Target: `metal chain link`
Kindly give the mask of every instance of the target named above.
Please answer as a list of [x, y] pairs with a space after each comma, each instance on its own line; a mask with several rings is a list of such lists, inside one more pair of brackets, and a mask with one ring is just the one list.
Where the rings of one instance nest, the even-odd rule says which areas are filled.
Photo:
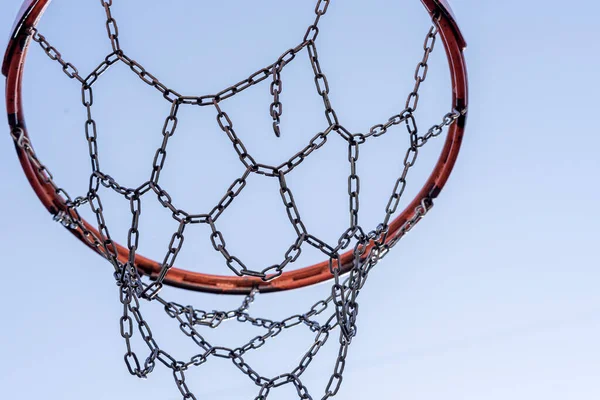
[[429, 66], [428, 63], [430, 55], [433, 51], [437, 36], [438, 30], [434, 24], [425, 36], [423, 47], [424, 53], [422, 58], [417, 65], [415, 70], [414, 77], [415, 83], [413, 89], [409, 94], [406, 101], [404, 110], [388, 119], [385, 123], [377, 124], [371, 127], [368, 134], [365, 135], [365, 138], [372, 137], [378, 137], [384, 135], [390, 127], [397, 125], [412, 117], [417, 108], [419, 96], [419, 90], [421, 85], [426, 79]]
[[[72, 200], [65, 190], [57, 186], [48, 170], [39, 160], [23, 130], [17, 127], [11, 133], [16, 146], [22, 151], [36, 171], [41, 181], [51, 185], [66, 207], [54, 215], [55, 219], [69, 229], [79, 232], [87, 243], [96, 249], [113, 264], [123, 310], [118, 325], [126, 348], [124, 359], [128, 372], [143, 379], [154, 370], [157, 361], [172, 371], [175, 384], [184, 399], [196, 399], [187, 384], [185, 372], [208, 361], [211, 357], [228, 359], [260, 389], [256, 399], [265, 400], [273, 389], [286, 385], [293, 385], [300, 399], [313, 399], [300, 378], [335, 330], [339, 328], [339, 346], [335, 364], [321, 399], [331, 398], [340, 391], [349, 346], [357, 331], [358, 296], [371, 270], [389, 251], [433, 206], [431, 199], [425, 198], [393, 237], [388, 237], [388, 224], [397, 207], [404, 191], [409, 170], [415, 164], [419, 149], [453, 123], [467, 111], [446, 113], [441, 123], [434, 125], [423, 135], [419, 136], [414, 113], [418, 105], [420, 85], [427, 77], [429, 56], [433, 50], [437, 33], [435, 25], [429, 30], [423, 46], [424, 54], [414, 73], [415, 85], [407, 99], [405, 109], [382, 124], [374, 125], [367, 134], [352, 134], [340, 124], [329, 98], [330, 87], [319, 61], [315, 41], [319, 32], [318, 23], [330, 5], [330, 0], [318, 0], [315, 9], [315, 20], [308, 28], [301, 44], [287, 51], [274, 63], [214, 95], [184, 96], [166, 86], [140, 64], [127, 56], [120, 47], [118, 26], [111, 10], [112, 0], [100, 0], [106, 14], [106, 29], [113, 51], [84, 80], [73, 65], [65, 61], [57, 50], [33, 27], [29, 32], [33, 40], [39, 44], [50, 59], [58, 62], [67, 76], [80, 82], [82, 103], [87, 113], [85, 132], [92, 169], [88, 194]], [[164, 280], [183, 246], [185, 227], [192, 224], [208, 224], [211, 229], [210, 239], [214, 249], [224, 256], [226, 265], [238, 275], [256, 276], [267, 281], [278, 277], [287, 265], [297, 260], [304, 242], [326, 254], [334, 281], [330, 296], [313, 304], [307, 312], [293, 315], [280, 321], [251, 316], [248, 310], [258, 292], [252, 289], [237, 309], [226, 311], [204, 311], [164, 300], [159, 294]], [[123, 62], [144, 82], [156, 88], [173, 106], [162, 128], [162, 142], [155, 154], [149, 180], [136, 189], [124, 187], [101, 170], [98, 152], [98, 126], [92, 117], [93, 95], [92, 86], [105, 71], [116, 62]], [[278, 136], [282, 108], [279, 96], [282, 90], [281, 70], [306, 46], [313, 72], [316, 88], [324, 103], [327, 128], [313, 137], [307, 146], [278, 167], [257, 162], [249, 153], [233, 129], [233, 122], [220, 106], [222, 101], [272, 76], [270, 91], [274, 98], [269, 112], [274, 120], [273, 128]], [[208, 213], [190, 213], [175, 207], [170, 194], [159, 186], [160, 174], [165, 165], [168, 140], [176, 131], [178, 110], [181, 105], [213, 105], [217, 112], [217, 123], [230, 140], [240, 160], [246, 168], [244, 174], [233, 182], [217, 205]], [[228, 252], [223, 234], [217, 228], [216, 223], [220, 216], [244, 189], [251, 173], [278, 179], [282, 201], [297, 238], [285, 253], [283, 262], [259, 271], [248, 269], [242, 261]], [[302, 220], [285, 176], [326, 143], [330, 131], [336, 131], [348, 144], [348, 159], [350, 166], [348, 185], [350, 224], [334, 247], [309, 233]], [[383, 136], [392, 125], [406, 124], [410, 139], [410, 145], [404, 157], [403, 170], [386, 205], [384, 221], [366, 235], [358, 221], [359, 210], [360, 179], [356, 171], [360, 147], [369, 137]], [[172, 212], [172, 216], [178, 223], [178, 228], [172, 236], [159, 274], [152, 283], [143, 283], [135, 266], [135, 260], [140, 238], [139, 225], [142, 197], [150, 192], [156, 193], [160, 204]], [[274, 377], [262, 376], [242, 358], [246, 353], [261, 348], [283, 332], [297, 326], [305, 326], [316, 334], [315, 339], [294, 370]], [[140, 309], [140, 298], [161, 303], [166, 314], [177, 322], [181, 331], [197, 345], [200, 351], [185, 361], [178, 360], [159, 347]], [[120, 262], [115, 244], [109, 234], [99, 193], [100, 185], [112, 190], [129, 200], [132, 220], [127, 237], [128, 259]], [[216, 329], [225, 321], [248, 323], [265, 332], [234, 348], [212, 346], [199, 332], [200, 328]], [[349, 247], [354, 239], [353, 267], [344, 281], [341, 276], [340, 251]], [[87, 203], [96, 217], [99, 234], [94, 234], [87, 229], [77, 209]], [[136, 334], [133, 326], [150, 351], [147, 357], [141, 359], [132, 347], [131, 339]], [[322, 315], [329, 315], [323, 323], [315, 319]], [[325, 314], [331, 303], [334, 307], [330, 314]]]
[[[339, 124], [339, 121], [329, 98], [329, 87], [327, 79], [322, 70], [318, 57], [316, 45], [313, 38], [308, 43], [307, 47], [309, 58], [314, 74], [314, 81], [318, 93], [322, 98], [325, 108], [325, 115], [329, 125], [337, 128]], [[318, 29], [315, 24], [314, 30], [315, 28], [315, 38], [318, 33]]]
[[113, 51], [117, 52], [121, 50], [119, 42], [119, 33], [117, 24], [116, 20], [112, 17], [111, 8], [113, 1], [111, 0], [99, 0], [104, 9], [106, 14], [106, 29]]
[[79, 74], [78, 69], [72, 64], [63, 60], [61, 53], [57, 51], [55, 47], [51, 46], [50, 44], [43, 35], [42, 36], [34, 26], [29, 29], [29, 33], [32, 39], [39, 44], [49, 58], [58, 62], [62, 67], [63, 72], [71, 79], [75, 79], [82, 83], [83, 83], [83, 79]]

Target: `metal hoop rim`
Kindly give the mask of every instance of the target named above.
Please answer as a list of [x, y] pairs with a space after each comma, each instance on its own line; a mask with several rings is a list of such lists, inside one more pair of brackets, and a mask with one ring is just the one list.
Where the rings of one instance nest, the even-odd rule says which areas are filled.
[[[434, 17], [448, 58], [452, 85], [452, 109], [461, 116], [449, 127], [448, 134], [439, 158], [431, 174], [418, 194], [402, 212], [390, 224], [388, 233], [385, 243], [390, 243], [406, 222], [414, 217], [420, 205], [437, 197], [445, 185], [452, 171], [459, 153], [467, 117], [468, 91], [467, 74], [463, 51], [466, 45], [452, 12], [446, 0], [421, 0], [430, 15]], [[325, 281], [333, 278], [329, 268], [329, 262], [327, 260], [313, 265], [283, 273], [279, 278], [266, 282], [258, 278], [248, 277], [213, 275], [172, 268], [164, 279], [165, 284], [191, 290], [224, 294], [249, 294], [254, 288], [263, 293], [295, 289]], [[35, 27], [51, 0], [25, 0], [22, 6], [13, 28], [2, 66], [2, 72], [6, 77], [6, 99], [8, 122], [12, 133], [21, 130], [24, 137], [29, 138], [26, 126], [22, 101], [22, 82], [24, 65], [30, 40], [29, 29]], [[15, 147], [24, 172], [30, 184], [38, 197], [51, 214], [56, 215], [67, 212], [67, 208], [63, 200], [49, 183], [42, 180], [24, 151], [15, 142]], [[145, 275], [155, 279], [162, 267], [159, 263], [143, 256], [136, 255], [135, 262], [136, 268]], [[353, 264], [353, 255], [351, 250], [340, 256], [341, 269], [342, 273], [350, 271]], [[86, 242], [83, 231], [78, 228], [68, 230], [96, 252], [101, 252]], [[129, 249], [117, 244], [118, 257], [121, 262], [127, 262]], [[82, 219], [83, 226], [94, 234], [98, 234], [98, 230], [86, 221]]]

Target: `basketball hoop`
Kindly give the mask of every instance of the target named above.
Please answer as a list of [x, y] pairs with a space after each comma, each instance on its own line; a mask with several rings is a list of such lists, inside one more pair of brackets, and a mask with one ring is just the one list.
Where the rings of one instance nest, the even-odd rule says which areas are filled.
[[[425, 36], [422, 59], [418, 61], [414, 76], [414, 88], [407, 97], [404, 108], [383, 123], [375, 125], [366, 133], [350, 133], [338, 118], [329, 98], [329, 84], [320, 64], [317, 49], [320, 21], [328, 11], [331, 0], [316, 0], [315, 16], [300, 43], [282, 54], [271, 64], [217, 93], [200, 96], [186, 96], [167, 86], [121, 49], [117, 20], [112, 11], [112, 0], [99, 1], [106, 12], [106, 29], [113, 51], [90, 73], [85, 77], [35, 28], [51, 0], [26, 0], [19, 12], [3, 62], [2, 72], [6, 77], [6, 102], [10, 130], [21, 165], [30, 184], [46, 209], [77, 238], [112, 263], [123, 307], [119, 330], [126, 343], [125, 361], [130, 374], [146, 377], [159, 362], [172, 370], [175, 382], [184, 399], [194, 398], [185, 381], [185, 371], [214, 357], [228, 359], [260, 388], [256, 399], [265, 399], [272, 389], [288, 384], [293, 385], [302, 399], [311, 398], [300, 377], [334, 329], [339, 328], [339, 354], [323, 399], [334, 396], [339, 391], [348, 347], [356, 333], [357, 297], [371, 270], [409, 230], [427, 214], [449, 178], [459, 152], [467, 116], [467, 79], [463, 50], [466, 44], [446, 0], [421, 0], [432, 20], [432, 26]], [[92, 169], [88, 195], [74, 198], [57, 184], [34, 150], [26, 125], [22, 100], [23, 70], [31, 41], [39, 44], [48, 57], [58, 63], [67, 77], [81, 84], [82, 104], [88, 112], [85, 129]], [[96, 123], [93, 117], [93, 90], [99, 77], [115, 63], [124, 63], [144, 82], [155, 89], [172, 106], [162, 129], [163, 141], [153, 158], [151, 179], [134, 188], [125, 187], [103, 172], [99, 160]], [[233, 122], [226, 110], [226, 100], [265, 80], [270, 80], [270, 93], [273, 100], [269, 108], [274, 135], [281, 135], [280, 119], [283, 113], [281, 71], [302, 52], [306, 52], [313, 71], [316, 89], [323, 102], [328, 125], [310, 139], [306, 146], [280, 165], [267, 165], [254, 158], [236, 134]], [[218, 127], [229, 140], [245, 170], [231, 185], [217, 205], [206, 213], [196, 214], [177, 208], [175, 199], [161, 186], [160, 175], [165, 162], [169, 140], [176, 132], [180, 107], [209, 107], [214, 109]], [[223, 233], [219, 229], [219, 217], [243, 190], [250, 175], [260, 175], [278, 182], [280, 196], [296, 237], [279, 264], [254, 270], [228, 250]], [[340, 135], [347, 143], [349, 168], [348, 186], [350, 223], [337, 242], [330, 245], [312, 234], [304, 224], [285, 177], [324, 145], [330, 135]], [[402, 173], [393, 186], [381, 225], [366, 230], [358, 223], [360, 183], [356, 168], [361, 146], [372, 138], [381, 136], [396, 125], [405, 125], [410, 138], [410, 146], [400, 157], [403, 164]], [[316, 334], [314, 343], [294, 371], [271, 378], [260, 375], [244, 361], [243, 354], [262, 346], [266, 340], [278, 335], [281, 331], [299, 325], [305, 325]], [[420, 86], [427, 76], [429, 57], [439, 37], [448, 58], [452, 88], [452, 98], [448, 113], [423, 134], [417, 128], [414, 112], [418, 108]], [[330, 279], [334, 281], [330, 298], [316, 302], [308, 312], [277, 321], [253, 317], [247, 311], [256, 294], [300, 288]], [[139, 221], [142, 199], [154, 195], [178, 224], [163, 260], [154, 261], [138, 253]], [[140, 298], [163, 304], [166, 314], [179, 323], [181, 331], [198, 345], [201, 351], [186, 361], [177, 360], [158, 347], [140, 311]], [[233, 275], [215, 275], [187, 270], [175, 265], [187, 229], [196, 224], [209, 225], [211, 243]], [[166, 301], [159, 294], [164, 285], [205, 292], [246, 295], [242, 306], [232, 311], [207, 312]], [[419, 150], [447, 129], [447, 135], [437, 162], [420, 190], [402, 211], [397, 210], [406, 185], [406, 178], [417, 159]], [[112, 239], [103, 214], [104, 209], [98, 191], [101, 186], [111, 189], [129, 201], [132, 220], [126, 244], [119, 244]], [[237, 348], [216, 347], [208, 343], [198, 331], [199, 327], [217, 328], [224, 320], [235, 320], [264, 328], [266, 333]], [[320, 263], [293, 270], [286, 270], [301, 254], [303, 246], [311, 246], [321, 251], [326, 259]], [[143, 363], [132, 349], [130, 340], [134, 333], [134, 321], [150, 352]], [[96, 220], [94, 224], [82, 218], [78, 208], [90, 206]], [[318, 323], [312, 318], [326, 311], [331, 303], [333, 310], [326, 323]], [[148, 276], [152, 282], [143, 282], [142, 276]]]

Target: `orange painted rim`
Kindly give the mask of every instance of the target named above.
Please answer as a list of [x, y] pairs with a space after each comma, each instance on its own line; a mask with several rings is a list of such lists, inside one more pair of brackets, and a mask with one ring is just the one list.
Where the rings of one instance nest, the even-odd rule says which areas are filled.
[[[452, 109], [462, 115], [449, 128], [447, 137], [435, 167], [420, 191], [407, 207], [390, 223], [386, 243], [390, 242], [406, 222], [414, 217], [416, 208], [426, 199], [435, 199], [444, 187], [452, 171], [459, 153], [466, 122], [468, 95], [467, 73], [463, 52], [465, 42], [450, 8], [445, 0], [421, 0], [423, 4], [431, 16], [437, 15], [436, 23], [448, 58], [452, 85]], [[164, 280], [164, 284], [197, 291], [227, 294], [248, 294], [254, 287], [262, 293], [300, 288], [334, 278], [329, 269], [329, 260], [316, 264], [284, 273], [277, 279], [267, 282], [255, 277], [215, 275], [189, 271], [174, 267], [170, 269]], [[29, 139], [22, 103], [22, 82], [24, 65], [30, 40], [28, 28], [35, 27], [51, 0], [26, 0], [23, 4], [15, 23], [2, 66], [2, 72], [6, 77], [6, 102], [9, 126], [12, 132], [19, 128]], [[50, 184], [44, 181], [36, 172], [30, 160], [21, 147], [15, 146], [21, 165], [28, 180], [38, 197], [51, 214], [56, 215], [67, 210], [65, 203]], [[155, 279], [161, 269], [161, 264], [141, 255], [135, 255], [135, 267], [143, 274]], [[346, 272], [352, 268], [353, 255], [351, 250], [340, 255], [341, 271]], [[101, 252], [86, 242], [82, 229], [69, 229], [76, 237], [95, 251]], [[119, 261], [126, 262], [128, 258], [128, 249], [117, 244]], [[83, 219], [82, 224], [92, 233], [99, 236], [97, 229]]]

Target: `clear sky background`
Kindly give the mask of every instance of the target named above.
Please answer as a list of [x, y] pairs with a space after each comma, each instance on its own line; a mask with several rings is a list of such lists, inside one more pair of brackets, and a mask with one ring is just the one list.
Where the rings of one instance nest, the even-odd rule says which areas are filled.
[[[600, 215], [598, 105], [600, 78], [598, 1], [548, 2], [452, 0], [453, 9], [469, 45], [466, 52], [470, 81], [470, 111], [464, 144], [455, 171], [430, 214], [374, 269], [360, 298], [359, 331], [351, 346], [339, 399], [371, 398], [425, 400], [515, 399], [582, 400], [600, 399], [600, 259], [598, 250]], [[145, 382], [129, 376], [123, 361], [124, 345], [119, 334], [120, 307], [110, 265], [75, 240], [41, 206], [22, 173], [7, 128], [0, 142], [0, 251], [3, 255], [0, 336], [0, 398], [73, 400], [180, 399], [168, 370], [160, 367]], [[212, 94], [270, 63], [299, 41], [313, 17], [314, 0], [294, 1], [142, 2], [116, 0], [114, 10], [125, 51], [168, 85], [186, 94]], [[342, 123], [354, 132], [363, 131], [402, 109], [429, 22], [418, 0], [333, 0], [321, 28], [319, 52]], [[74, 196], [85, 194], [89, 164], [83, 130], [85, 115], [78, 88], [36, 46], [30, 52], [25, 77], [25, 105], [31, 137], [40, 156], [63, 186]], [[121, 64], [98, 80], [94, 113], [99, 126], [101, 161], [109, 174], [131, 187], [147, 178], [169, 104]], [[267, 82], [224, 103], [248, 149], [266, 161], [276, 163], [305, 144], [324, 124], [322, 105], [314, 92], [309, 64], [304, 53], [284, 71], [282, 138], [277, 140], [269, 127]], [[182, 208], [200, 211], [212, 206], [243, 169], [214, 121], [213, 109], [184, 108], [177, 134], [170, 145], [164, 181]], [[277, 262], [293, 237], [273, 179], [253, 178], [222, 220], [228, 245], [253, 266]], [[307, 224], [329, 241], [338, 236], [347, 222], [345, 146], [334, 139], [288, 179]], [[104, 30], [104, 13], [97, 0], [54, 0], [39, 28], [66, 58], [87, 74], [111, 49]], [[406, 131], [397, 128], [360, 153], [361, 209], [367, 229], [379, 222], [406, 147]], [[188, 379], [199, 399], [253, 399], [257, 389], [228, 362], [214, 359]], [[446, 61], [440, 45], [433, 55], [418, 114], [421, 130], [439, 121], [450, 105]], [[313, 339], [303, 329], [283, 334], [250, 359], [268, 375], [291, 370]], [[303, 311], [330, 292], [328, 284], [287, 293], [258, 296], [252, 311], [276, 318]], [[149, 200], [144, 206], [142, 251], [161, 259], [176, 225], [163, 208]], [[187, 236], [180, 266], [227, 275], [225, 264], [210, 247], [207, 231], [200, 228]], [[143, 304], [160, 346], [182, 359], [194, 350], [157, 306]], [[167, 289], [168, 298], [206, 310], [235, 308], [242, 299]], [[102, 192], [113, 236], [123, 241], [129, 221], [128, 204], [116, 196]], [[305, 376], [313, 398], [320, 398], [337, 350], [329, 346]], [[441, 140], [421, 153], [407, 195], [414, 194], [435, 161]], [[20, 0], [4, 0], [0, 17], [0, 47], [4, 49]], [[254, 336], [257, 332], [231, 325], [208, 337], [227, 345]], [[282, 388], [269, 399], [294, 399], [292, 388]], [[321, 256], [308, 250], [299, 263], [319, 262]]]

